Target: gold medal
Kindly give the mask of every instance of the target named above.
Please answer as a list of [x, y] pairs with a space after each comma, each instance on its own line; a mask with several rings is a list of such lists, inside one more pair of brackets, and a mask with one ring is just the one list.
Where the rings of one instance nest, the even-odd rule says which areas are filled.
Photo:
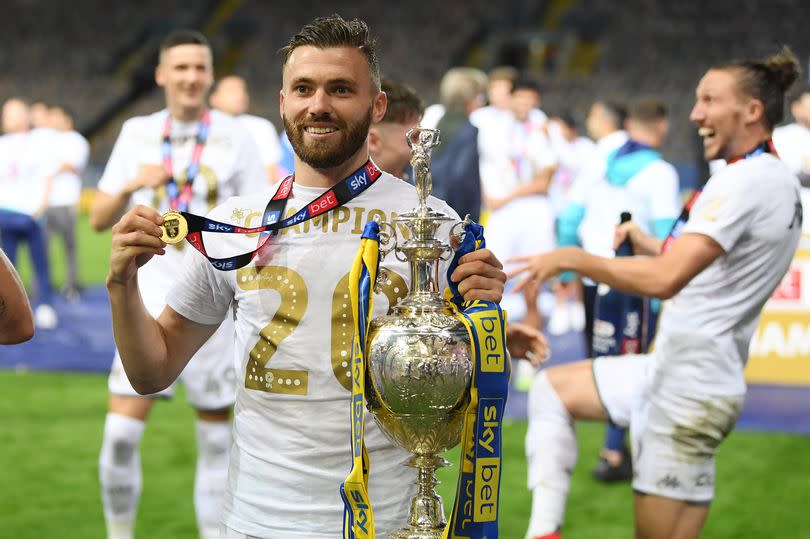
[[183, 215], [175, 211], [170, 211], [163, 215], [163, 223], [161, 226], [163, 233], [161, 237], [162, 241], [168, 244], [176, 244], [181, 242], [186, 236], [188, 232], [188, 224]]

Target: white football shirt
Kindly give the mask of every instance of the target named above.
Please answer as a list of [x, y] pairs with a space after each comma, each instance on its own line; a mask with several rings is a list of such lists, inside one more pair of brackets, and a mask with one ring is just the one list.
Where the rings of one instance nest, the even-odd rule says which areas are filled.
[[703, 234], [715, 240], [725, 252], [663, 305], [654, 352], [661, 359], [658, 367], [667, 373], [661, 382], [672, 388], [715, 394], [739, 395], [745, 392], [743, 370], [748, 357], [749, 343], [760, 317], [761, 309], [785, 274], [793, 257], [801, 232], [798, 210], [800, 206], [798, 181], [785, 164], [771, 154], [764, 154], [728, 165], [712, 176], [692, 209], [683, 233]]

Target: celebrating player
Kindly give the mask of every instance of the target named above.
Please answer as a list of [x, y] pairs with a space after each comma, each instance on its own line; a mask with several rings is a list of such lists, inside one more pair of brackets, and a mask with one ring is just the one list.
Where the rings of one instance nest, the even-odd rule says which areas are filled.
[[604, 357], [542, 371], [530, 393], [530, 423], [527, 438], [529, 485], [534, 495], [528, 537], [556, 537], [559, 533], [577, 450], [572, 419], [608, 420], [631, 427], [637, 538], [698, 537], [707, 517], [715, 483], [714, 456], [718, 446], [733, 427], [742, 407], [746, 388], [743, 374], [750, 340], [764, 304], [787, 271], [800, 237], [801, 217], [798, 180], [772, 152], [771, 131], [782, 118], [784, 94], [798, 76], [798, 65], [792, 53], [786, 49], [764, 60], [733, 61], [710, 68], [696, 87], [696, 103], [690, 115], [704, 141], [704, 158], [726, 160], [729, 164], [711, 177], [688, 215], [684, 214], [665, 243], [644, 233], [632, 222], [618, 228], [617, 242], [629, 237], [641, 257], [601, 258], [571, 246], [523, 260], [527, 264], [514, 273], [527, 273], [523, 282], [543, 281], [567, 269], [630, 293], [667, 299], [661, 315], [654, 351], [648, 356]]
[[[173, 270], [182, 273], [157, 321], [146, 310], [138, 294], [139, 267], [168, 248], [161, 240], [161, 215], [142, 205], [127, 213], [113, 229], [112, 253], [108, 281], [116, 340], [129, 379], [142, 394], [169, 387], [198, 348], [214, 333], [232, 308], [235, 314], [238, 381], [234, 436], [224, 514], [225, 538], [331, 539], [341, 534], [344, 511], [338, 488], [350, 467], [349, 368], [352, 338], [351, 306], [348, 301], [348, 274], [365, 222], [376, 217], [385, 222], [417, 205], [414, 187], [380, 170], [369, 159], [367, 139], [370, 125], [384, 117], [387, 97], [380, 90], [379, 63], [365, 23], [334, 17], [317, 19], [300, 30], [285, 47], [280, 109], [286, 131], [295, 150], [295, 176], [265, 196], [233, 197], [210, 214], [213, 219], [244, 225], [239, 216], [264, 215], [262, 222], [273, 222], [276, 215], [301, 215], [302, 220], [270, 237], [249, 264], [237, 270], [218, 271], [195, 251]], [[413, 489], [414, 471], [401, 465], [408, 455], [393, 445], [371, 421], [366, 427], [366, 442], [373, 467], [369, 483], [379, 537], [405, 519]], [[452, 276], [464, 297], [499, 301], [506, 278], [497, 259], [486, 249], [467, 254]], [[405, 263], [386, 260], [389, 276], [374, 304], [374, 315], [379, 315], [406, 293], [409, 275]], [[221, 253], [245, 243], [256, 249], [257, 239], [209, 233], [204, 240]], [[453, 216], [451, 208], [432, 197], [429, 205]], [[287, 200], [283, 212], [276, 204]]]

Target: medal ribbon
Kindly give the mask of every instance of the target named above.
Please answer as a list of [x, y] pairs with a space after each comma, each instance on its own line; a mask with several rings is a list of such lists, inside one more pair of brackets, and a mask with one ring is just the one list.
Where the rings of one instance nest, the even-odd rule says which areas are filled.
[[[662, 252], [668, 250], [674, 242], [681, 234], [689, 218], [692, 208], [702, 192], [702, 188], [698, 188], [692, 195], [686, 203], [681, 213], [673, 225], [662, 246]], [[765, 153], [769, 153], [777, 157], [778, 155], [774, 146], [772, 139], [769, 138], [750, 151], [740, 156], [727, 160], [727, 166], [742, 160], [758, 156]]]
[[459, 318], [469, 331], [474, 366], [470, 402], [466, 410], [462, 437], [461, 462], [454, 505], [447, 525], [442, 536], [443, 539], [497, 539], [500, 479], [501, 475], [501, 442], [503, 415], [506, 403], [511, 366], [505, 343], [506, 314], [497, 303], [478, 300], [464, 301], [456, 285], [450, 278], [462, 256], [485, 246], [482, 226], [472, 222], [465, 226], [466, 234], [447, 271], [452, 304], [459, 309]]
[[[281, 219], [292, 190], [295, 176], [289, 176], [283, 180], [264, 210], [261, 226], [248, 228], [217, 221], [183, 211], [179, 212], [188, 222], [188, 234], [186, 238], [192, 246], [203, 254], [215, 268], [223, 271], [239, 269], [250, 263], [270, 237], [277, 234], [281, 229], [297, 225], [347, 203], [371, 186], [382, 174], [380, 169], [369, 159], [363, 166], [306, 205], [292, 216]], [[202, 237], [202, 232], [247, 234], [260, 233], [258, 246], [252, 251], [231, 257], [215, 258], [208, 255]]]
[[200, 121], [195, 144], [187, 170], [185, 182], [181, 192], [174, 177], [172, 154], [171, 132], [172, 122], [171, 114], [167, 115], [164, 125], [161, 148], [163, 167], [170, 176], [166, 184], [166, 188], [171, 210], [186, 211], [192, 196], [192, 185], [200, 169], [200, 163], [202, 152], [206, 142], [210, 128], [210, 111], [206, 108]]
[[354, 336], [353, 340], [351, 370], [352, 375], [351, 428], [352, 468], [345, 481], [341, 484], [340, 491], [344, 504], [343, 539], [374, 539], [375, 535], [373, 512], [368, 492], [369, 459], [364, 441], [364, 399], [366, 360], [365, 356], [366, 342], [372, 309], [373, 289], [379, 263], [379, 223], [370, 220], [365, 226], [361, 239], [361, 245], [350, 271], [349, 288], [354, 320]]

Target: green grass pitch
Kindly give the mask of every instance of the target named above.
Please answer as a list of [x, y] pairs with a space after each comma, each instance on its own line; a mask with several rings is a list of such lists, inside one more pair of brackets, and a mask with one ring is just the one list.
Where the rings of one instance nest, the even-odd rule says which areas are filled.
[[[0, 536], [18, 539], [63, 538], [100, 538], [105, 535], [98, 484], [97, 463], [107, 399], [105, 375], [18, 373], [0, 370], [0, 416], [3, 422], [0, 431]], [[807, 511], [810, 506], [810, 438], [736, 431], [722, 446], [719, 458], [717, 495], [703, 536], [709, 538], [807, 538], [810, 534]], [[180, 391], [174, 402], [160, 402], [155, 408], [142, 443], [144, 485], [137, 523], [137, 536], [155, 539], [194, 539], [196, 531], [191, 497], [195, 455], [192, 413]], [[632, 537], [631, 494], [629, 485], [603, 486], [592, 481], [589, 476], [603, 432], [602, 425], [584, 424], [579, 426], [580, 462], [574, 475], [564, 531], [566, 539], [604, 539]], [[523, 539], [531, 498], [525, 486], [526, 468], [523, 450], [526, 422], [514, 421], [504, 425], [504, 471], [501, 488], [501, 539]], [[440, 490], [447, 511], [451, 507], [457, 469], [456, 465], [442, 471]], [[459, 458], [456, 450], [447, 456], [455, 464]]]

